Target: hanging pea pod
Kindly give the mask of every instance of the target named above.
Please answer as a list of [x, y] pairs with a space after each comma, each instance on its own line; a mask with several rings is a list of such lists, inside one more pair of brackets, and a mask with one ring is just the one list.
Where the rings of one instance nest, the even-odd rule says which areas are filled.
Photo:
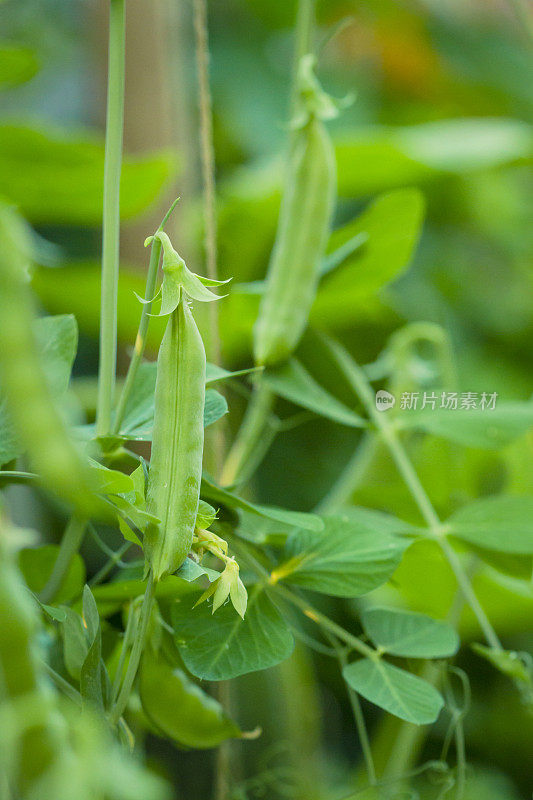
[[[22, 532], [11, 527], [0, 510], [0, 697], [5, 708], [13, 703], [13, 715], [11, 725], [3, 728], [3, 745], [9, 773], [10, 783], [23, 791], [48, 768], [59, 745], [58, 734], [53, 723], [52, 699], [39, 674], [37, 663], [33, 653], [33, 641], [37, 627], [37, 616], [36, 607], [23, 583], [15, 563], [12, 550], [16, 541], [21, 541]], [[17, 757], [12, 759], [11, 770], [8, 757], [10, 749], [15, 749]], [[9, 720], [7, 713], [2, 719]]]
[[19, 437], [27, 449], [33, 469], [40, 477], [45, 485], [61, 497], [78, 508], [81, 513], [90, 516], [97, 509], [88, 472], [68, 434], [60, 414], [54, 404], [49, 385], [42, 369], [32, 329], [34, 313], [28, 286], [27, 268], [30, 261], [29, 233], [22, 218], [10, 207], [2, 202], [0, 210], [0, 375], [2, 390]]
[[189, 271], [184, 262], [173, 248], [167, 235], [158, 231], [164, 250], [163, 265], [162, 307], [160, 313], [170, 315], [158, 356], [153, 435], [146, 509], [160, 519], [160, 523], [149, 526], [145, 536], [145, 552], [147, 563], [156, 581], [180, 567], [191, 548], [198, 509], [202, 467], [204, 432], [203, 420], [205, 396], [206, 357], [203, 342], [188, 304], [187, 296], [200, 301], [213, 301], [219, 298], [205, 286], [219, 284], [200, 277]]
[[292, 124], [293, 132], [288, 168], [278, 223], [276, 238], [267, 275], [267, 284], [254, 330], [254, 357], [258, 365], [274, 366], [288, 359], [295, 349], [305, 329], [318, 284], [320, 264], [324, 255], [331, 224], [336, 188], [336, 168], [333, 146], [323, 120], [337, 115], [335, 102], [323, 92], [313, 73], [314, 58], [308, 54], [301, 59], [299, 71], [297, 112]]

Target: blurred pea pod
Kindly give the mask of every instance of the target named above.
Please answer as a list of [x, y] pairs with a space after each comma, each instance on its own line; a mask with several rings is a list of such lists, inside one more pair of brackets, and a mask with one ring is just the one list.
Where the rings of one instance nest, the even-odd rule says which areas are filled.
[[308, 54], [301, 59], [298, 76], [298, 94], [289, 159], [276, 236], [267, 276], [267, 284], [254, 330], [254, 358], [258, 365], [274, 366], [289, 358], [297, 346], [306, 326], [318, 285], [320, 263], [324, 255], [331, 224], [336, 190], [336, 167], [333, 146], [323, 120], [337, 115], [335, 102], [323, 92], [313, 73], [314, 57]]
[[160, 523], [149, 526], [144, 541], [147, 567], [151, 568], [156, 581], [180, 567], [191, 548], [199, 502], [204, 438], [203, 415], [204, 410], [206, 359], [203, 342], [188, 304], [186, 295], [200, 301], [213, 301], [219, 298], [205, 286], [223, 283], [204, 279], [191, 272], [173, 248], [167, 234], [159, 231], [155, 236], [161, 240], [163, 247], [163, 278], [161, 314], [170, 315], [158, 356], [153, 435], [146, 509], [160, 519]]
[[48, 382], [41, 366], [32, 327], [34, 311], [28, 284], [27, 268], [30, 261], [30, 248], [28, 232], [23, 220], [12, 208], [2, 203], [0, 207], [0, 377], [2, 391], [20, 439], [27, 449], [32, 467], [42, 480], [44, 485], [88, 516], [95, 512], [97, 505], [91, 490], [89, 473], [69, 436], [60, 414], [54, 403]]
[[[22, 791], [48, 768], [59, 745], [59, 732], [53, 722], [52, 695], [43, 684], [38, 671], [32, 643], [37, 626], [37, 615], [35, 607], [16, 567], [9, 538], [15, 539], [15, 534], [4, 518], [0, 516], [0, 696], [3, 708], [12, 708], [12, 714], [3, 717], [2, 730], [3, 747], [4, 751], [2, 761], [7, 760], [2, 766], [10, 777], [12, 783]], [[21, 532], [16, 530], [16, 536], [20, 542]]]

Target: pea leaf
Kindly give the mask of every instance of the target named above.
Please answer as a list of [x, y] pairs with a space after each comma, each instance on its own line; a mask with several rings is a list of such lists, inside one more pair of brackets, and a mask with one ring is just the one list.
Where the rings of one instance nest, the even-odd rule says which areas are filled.
[[[29, 126], [8, 124], [0, 126], [0, 193], [15, 203], [30, 222], [40, 224], [100, 225], [102, 216], [104, 161], [104, 144], [102, 138], [86, 131], [75, 132], [49, 127], [33, 128]], [[173, 160], [166, 152], [148, 156], [125, 156], [121, 174], [121, 215], [125, 219], [136, 215], [152, 203], [175, 171]]]
[[492, 119], [460, 119], [436, 121], [401, 129], [395, 133], [395, 139], [404, 153], [434, 170], [454, 172], [459, 174], [511, 162], [515, 160], [530, 157], [533, 151], [533, 134], [531, 126], [519, 120], [500, 118]]
[[406, 721], [419, 725], [433, 723], [437, 718], [444, 702], [439, 692], [430, 684], [419, 677], [379, 659], [372, 660], [366, 658], [347, 665], [343, 670], [343, 676], [349, 686], [366, 699], [388, 712]]
[[287, 560], [274, 570], [272, 579], [283, 580], [320, 592], [342, 597], [358, 597], [385, 583], [393, 574], [410, 542], [384, 532], [379, 525], [363, 525], [348, 516], [339, 515], [324, 518], [324, 530], [320, 532], [298, 531], [288, 538], [285, 553]]
[[256, 367], [234, 371], [229, 371], [217, 365], [208, 362], [206, 366], [206, 385], [214, 382], [223, 381], [236, 377], [259, 373], [263, 371], [263, 367]]
[[321, 282], [311, 316], [311, 323], [330, 327], [333, 319], [336, 328], [357, 322], [362, 314], [367, 314], [369, 307], [376, 305], [376, 295], [383, 287], [401, 274], [411, 260], [421, 232], [424, 208], [423, 197], [417, 189], [402, 189], [379, 197], [359, 216], [351, 223], [332, 235], [330, 245], [337, 248], [359, 234], [365, 233], [369, 239], [364, 246], [357, 250], [334, 271], [326, 275]]
[[93, 459], [89, 459], [89, 463], [93, 476], [95, 491], [101, 494], [126, 494], [134, 492], [134, 484], [131, 476], [119, 471], [108, 468]]
[[80, 680], [81, 670], [88, 653], [89, 645], [86, 629], [81, 618], [77, 613], [67, 606], [63, 606], [62, 609], [65, 613], [65, 619], [60, 628], [63, 641], [63, 656], [67, 670], [72, 677], [76, 680]]
[[357, 414], [320, 386], [301, 364], [296, 359], [292, 359], [277, 369], [269, 369], [265, 371], [262, 380], [275, 394], [312, 411], [317, 414], [349, 427], [366, 427], [366, 420]]
[[222, 606], [214, 616], [207, 602], [193, 608], [198, 596], [185, 598], [172, 606], [172, 621], [175, 632], [175, 642], [186, 666], [197, 677], [208, 680], [226, 680], [251, 672], [268, 668], [284, 660], [292, 652], [294, 641], [288, 626], [261, 587], [256, 586], [249, 594], [247, 611], [244, 620], [237, 614], [230, 603]]
[[198, 563], [190, 558], [186, 558], [182, 565], [174, 574], [181, 579], [188, 582], [192, 582], [196, 580], [200, 577], [206, 576], [210, 582], [218, 579], [221, 573], [215, 570]]
[[228, 406], [225, 398], [220, 393], [213, 389], [207, 389], [205, 395], [204, 418], [204, 427], [211, 425], [225, 415], [228, 411]]
[[[63, 394], [67, 389], [73, 364], [77, 349], [78, 335], [76, 320], [72, 315], [60, 315], [40, 318], [35, 321], [34, 330], [44, 371], [55, 396]], [[22, 454], [23, 448], [18, 439], [5, 402], [0, 393], [0, 464], [6, 463]]]
[[[139, 368], [126, 406], [124, 418], [121, 428], [120, 435], [130, 440], [145, 441], [150, 441], [152, 436], [154, 409], [154, 401], [157, 372], [157, 362], [143, 362]], [[228, 410], [227, 404], [224, 397], [214, 389], [207, 389], [205, 397], [204, 420], [204, 426], [206, 427], [221, 418]], [[211, 377], [211, 381], [223, 379], [219, 377]], [[228, 377], [233, 373], [227, 373]]]
[[523, 434], [533, 426], [533, 402], [514, 402], [510, 401], [496, 405], [493, 410], [471, 409], [443, 409], [427, 410], [416, 412], [404, 412], [397, 422], [403, 428], [417, 428], [433, 435], [445, 438], [467, 447], [490, 449], [497, 449], [505, 446]]
[[[47, 583], [59, 552], [59, 545], [48, 544], [33, 548], [26, 548], [21, 550], [19, 554], [19, 566], [27, 585], [31, 591], [38, 595]], [[73, 559], [57, 593], [53, 600], [54, 603], [67, 603], [81, 594], [85, 579], [85, 566], [82, 558], [77, 553]]]
[[189, 679], [183, 671], [173, 667], [160, 657], [156, 657], [149, 649], [143, 657], [140, 678], [140, 696], [143, 708], [148, 717], [164, 735], [187, 747], [204, 749], [215, 747], [225, 740], [232, 737], [240, 737], [240, 729], [226, 714], [220, 704]]
[[416, 126], [374, 129], [344, 135], [336, 147], [339, 181], [339, 191], [342, 196], [354, 197], [373, 194], [396, 186], [421, 184], [449, 174], [471, 172], [529, 157], [532, 150], [531, 128], [521, 121], [510, 119], [454, 119], [425, 123]]
[[364, 610], [361, 615], [361, 620], [365, 631], [374, 644], [389, 654], [402, 657], [425, 658], [443, 658], [448, 657], [456, 653], [461, 642], [455, 630], [446, 622], [435, 620], [423, 614], [407, 612], [395, 609], [373, 608]]
[[448, 532], [464, 541], [484, 549], [505, 553], [528, 555], [533, 555], [533, 498], [524, 496], [497, 496], [474, 502], [456, 511], [447, 521]]
[[324, 524], [321, 518], [314, 514], [289, 510], [271, 506], [253, 504], [231, 492], [215, 485], [204, 475], [202, 479], [202, 485], [201, 492], [202, 496], [212, 503], [221, 504], [231, 509], [240, 509], [260, 517], [271, 519], [286, 525], [307, 530], [319, 531], [323, 529]]
[[100, 629], [99, 629], [90, 646], [80, 672], [80, 692], [84, 701], [96, 706], [103, 713], [104, 705], [103, 676], [103, 667]]
[[100, 620], [95, 600], [93, 595], [88, 585], [86, 585], [83, 590], [83, 618], [90, 641], [94, 639], [97, 634], [100, 627]]
[[103, 711], [109, 699], [110, 691], [110, 683], [106, 668], [102, 658], [102, 640], [100, 618], [95, 599], [90, 588], [86, 585], [83, 591], [83, 618], [86, 628], [89, 647], [80, 671], [80, 692], [84, 701], [90, 703]]

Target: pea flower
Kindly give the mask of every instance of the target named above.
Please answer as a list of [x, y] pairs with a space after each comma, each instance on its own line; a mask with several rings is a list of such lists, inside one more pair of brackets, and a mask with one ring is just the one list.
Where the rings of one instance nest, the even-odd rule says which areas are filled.
[[212, 614], [214, 614], [219, 607], [224, 604], [228, 596], [238, 614], [244, 619], [247, 603], [247, 591], [239, 576], [239, 566], [234, 558], [228, 558], [224, 569], [219, 578], [212, 582], [208, 588], [201, 596], [195, 605], [196, 606], [213, 596]]

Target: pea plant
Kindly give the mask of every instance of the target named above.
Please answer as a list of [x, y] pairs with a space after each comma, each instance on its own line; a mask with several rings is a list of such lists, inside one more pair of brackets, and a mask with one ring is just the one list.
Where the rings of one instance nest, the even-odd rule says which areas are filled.
[[[486, 394], [482, 405], [458, 407], [453, 347], [444, 329], [429, 322], [396, 329], [372, 362], [359, 364], [349, 343], [330, 332], [339, 291], [355, 297], [363, 270], [376, 270], [375, 291], [387, 282], [387, 258], [410, 262], [424, 213], [418, 189], [392, 190], [346, 223], [336, 214], [338, 174], [330, 123], [356, 98], [334, 99], [321, 86], [313, 0], [300, 0], [279, 214], [266, 280], [233, 284], [218, 277], [205, 5], [195, 0], [201, 103], [207, 276], [193, 272], [180, 255], [180, 239], [171, 233], [175, 201], [155, 232], [146, 231], [150, 255], [144, 297], [138, 296], [138, 329], [125, 378], [117, 381], [120, 203], [125, 67], [125, 0], [110, 0], [99, 365], [95, 419], [82, 415], [68, 388], [77, 346], [77, 325], [73, 314], [39, 316], [31, 281], [39, 240], [17, 206], [6, 198], [0, 203], [0, 479], [3, 492], [0, 522], [0, 712], [2, 737], [0, 788], [1, 800], [158, 799], [187, 796], [178, 775], [175, 790], [146, 757], [155, 738], [183, 750], [217, 750], [216, 761], [205, 760], [217, 800], [244, 800], [261, 797], [373, 799], [482, 797], [469, 756], [467, 730], [471, 693], [467, 664], [501, 674], [508, 695], [533, 711], [533, 667], [530, 654], [508, 648], [500, 633], [501, 607], [530, 590], [533, 543], [533, 499], [528, 493], [478, 490], [465, 486], [470, 448], [493, 452], [523, 441], [533, 424], [533, 405], [528, 401], [498, 401]], [[309, 711], [303, 676], [315, 663], [341, 684], [353, 720], [354, 770], [340, 782], [307, 761], [289, 774], [267, 765], [246, 771], [247, 751], [262, 749], [263, 702], [248, 730], [238, 717], [254, 718], [256, 699], [267, 684], [277, 701], [269, 704], [275, 731], [291, 725], [290, 702], [302, 703], [297, 718]], [[277, 439], [320, 418], [328, 420], [334, 435], [353, 435], [354, 450], [330, 486], [324, 487], [311, 508], [262, 502], [261, 469]], [[65, 523], [59, 544], [43, 544], [37, 531], [17, 526], [12, 509], [13, 488], [21, 484]], [[220, 352], [219, 330], [253, 308], [248, 362], [228, 369], [205, 358]], [[283, 479], [297, 497], [298, 475], [315, 470], [312, 457], [290, 456]], [[456, 491], [424, 480], [431, 459], [457, 478]], [[149, 327], [158, 316], [165, 325], [156, 362], [145, 357]], [[84, 563], [79, 550], [89, 537], [106, 556], [98, 570]], [[311, 721], [293, 731], [292, 750], [305, 749], [314, 734]], [[397, 253], [382, 248], [389, 228], [398, 224]], [[202, 336], [204, 303], [209, 310], [209, 333]], [[227, 426], [228, 397], [236, 400]]]

